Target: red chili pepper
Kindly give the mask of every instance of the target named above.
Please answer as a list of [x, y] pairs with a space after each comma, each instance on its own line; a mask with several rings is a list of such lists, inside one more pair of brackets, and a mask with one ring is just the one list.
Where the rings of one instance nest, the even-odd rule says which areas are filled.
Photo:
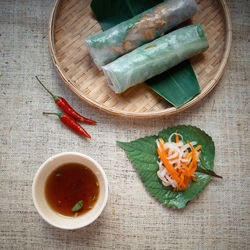
[[85, 129], [83, 129], [81, 125], [76, 122], [76, 120], [66, 113], [59, 113], [43, 112], [43, 114], [50, 114], [57, 115], [60, 119], [65, 125], [76, 133], [80, 135], [84, 136], [88, 138], [91, 138], [91, 136], [87, 133]]
[[56, 103], [62, 110], [70, 115], [76, 119], [82, 122], [84, 122], [90, 124], [96, 124], [96, 121], [92, 120], [82, 116], [75, 111], [68, 103], [63, 97], [61, 97], [57, 96], [51, 93], [39, 79], [37, 76], [35, 76], [38, 81], [43, 87], [53, 98]]

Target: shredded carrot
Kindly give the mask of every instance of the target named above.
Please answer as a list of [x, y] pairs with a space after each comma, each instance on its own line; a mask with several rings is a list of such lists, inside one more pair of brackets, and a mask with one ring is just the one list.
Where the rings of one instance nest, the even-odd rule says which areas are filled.
[[144, 48], [146, 49], [154, 47], [155, 47], [157, 46], [153, 44], [151, 45], [150, 45]]
[[187, 165], [188, 160], [186, 159], [181, 159], [181, 163], [185, 165], [186, 163]]
[[177, 156], [173, 158], [168, 158], [168, 160], [173, 161], [171, 160], [175, 160], [179, 158], [179, 154], [177, 154]]
[[198, 153], [198, 157], [200, 160], [200, 156], [201, 152]]
[[[191, 180], [192, 181], [196, 181], [196, 176], [195, 178], [194, 174], [197, 168], [197, 161], [200, 157], [200, 152], [198, 152], [201, 148], [203, 146], [199, 145], [194, 148], [188, 140], [187, 142], [191, 148], [191, 152], [189, 152], [186, 157], [182, 156], [180, 160], [181, 166], [180, 164], [178, 168], [174, 165], [178, 163], [171, 164], [170, 161], [174, 161], [178, 159], [179, 159], [180, 155], [178, 152], [176, 157], [172, 155], [177, 154], [174, 152], [169, 153], [171, 147], [164, 148], [164, 144], [165, 144], [164, 140], [160, 137], [159, 142], [157, 149], [158, 154], [164, 166], [171, 177], [171, 178], [177, 182], [177, 187], [173, 188], [173, 191], [185, 190], [189, 185]], [[178, 134], [176, 130], [176, 142], [177, 144], [180, 140], [180, 139]], [[188, 160], [192, 155], [192, 159], [190, 163], [188, 165]]]
[[175, 181], [178, 183], [180, 180], [176, 171], [173, 166], [169, 163], [165, 155], [160, 152], [159, 147], [157, 150], [159, 156], [162, 161], [164, 166]]
[[185, 176], [185, 180], [182, 187], [182, 190], [185, 190], [188, 186], [190, 182], [190, 177], [189, 176]]
[[[195, 150], [197, 151], [201, 149], [203, 147], [200, 145], [196, 147]], [[191, 152], [187, 154], [186, 159], [189, 159], [192, 154], [192, 152]], [[191, 145], [190, 142], [189, 145]]]
[[194, 172], [197, 168], [197, 165], [196, 154], [195, 150], [192, 145], [191, 145], [189, 141], [187, 141], [187, 142], [191, 148], [192, 150], [192, 157], [193, 167], [195, 168]]
[[177, 131], [176, 132], [176, 143], [180, 142], [179, 141], [179, 137]]
[[179, 169], [180, 174], [181, 173], [185, 171], [186, 171], [187, 167], [185, 166], [181, 166]]
[[160, 140], [160, 148], [157, 148], [157, 151], [159, 156], [163, 163], [165, 167], [169, 173], [178, 184], [180, 181], [179, 176], [178, 178], [178, 174], [174, 168], [169, 162], [166, 155], [163, 144]]
[[192, 153], [193, 152], [191, 152], [187, 154], [186, 159], [189, 159], [191, 157]]
[[178, 192], [180, 188], [181, 188], [184, 181], [184, 175], [181, 175], [180, 178], [181, 180], [179, 184], [178, 185], [177, 190]]

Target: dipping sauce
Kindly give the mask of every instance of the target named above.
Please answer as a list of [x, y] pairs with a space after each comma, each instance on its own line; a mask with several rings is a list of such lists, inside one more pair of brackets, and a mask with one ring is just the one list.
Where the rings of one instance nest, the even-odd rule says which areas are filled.
[[51, 173], [46, 182], [45, 187], [45, 195], [49, 205], [56, 211], [61, 214], [67, 216], [77, 216], [87, 212], [94, 206], [98, 198], [99, 192], [99, 183], [97, 178], [95, 174], [87, 167], [81, 164], [77, 163], [69, 163], [59, 167]]

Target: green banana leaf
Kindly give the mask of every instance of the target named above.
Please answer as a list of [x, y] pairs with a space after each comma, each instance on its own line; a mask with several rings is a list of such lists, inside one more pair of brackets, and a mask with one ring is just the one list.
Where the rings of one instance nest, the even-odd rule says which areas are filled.
[[189, 101], [197, 95], [201, 90], [191, 63], [189, 61], [185, 61], [163, 73], [150, 79], [146, 82], [153, 90], [165, 99], [170, 103], [176, 107], [179, 107]]
[[[188, 60], [159, 75], [145, 82], [149, 85], [149, 87], [161, 96], [166, 100], [177, 108], [189, 101], [195, 96], [200, 93], [201, 90], [192, 66]], [[94, 14], [101, 26], [103, 30], [109, 29], [115, 25], [124, 21], [162, 2], [162, 0], [93, 0], [91, 3], [91, 7]]]

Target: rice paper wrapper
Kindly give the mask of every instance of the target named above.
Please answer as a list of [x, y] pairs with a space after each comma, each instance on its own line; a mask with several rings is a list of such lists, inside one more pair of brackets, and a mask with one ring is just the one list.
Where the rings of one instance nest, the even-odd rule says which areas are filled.
[[195, 0], [169, 0], [158, 5], [146, 11], [103, 32], [90, 37], [85, 40], [85, 43], [88, 48], [89, 52], [98, 68], [135, 49], [142, 45], [151, 41], [157, 38], [174, 27], [186, 20], [196, 13], [198, 7]]
[[198, 25], [190, 25], [172, 32], [140, 47], [131, 52], [104, 66], [102, 68], [107, 79], [109, 86], [117, 93], [121, 93], [131, 87], [139, 83], [141, 83], [167, 70], [185, 60], [204, 51], [209, 47], [208, 42], [202, 27], [199, 23]]

